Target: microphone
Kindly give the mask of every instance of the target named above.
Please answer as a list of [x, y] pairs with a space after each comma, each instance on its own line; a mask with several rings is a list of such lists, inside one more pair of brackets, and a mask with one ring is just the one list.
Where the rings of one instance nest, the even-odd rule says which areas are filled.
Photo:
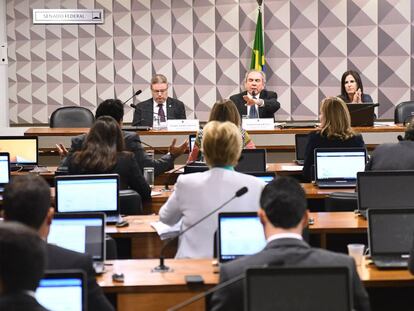
[[178, 238], [191, 229], [206, 219], [213, 214], [221, 209], [236, 198], [237, 198], [242, 196], [248, 192], [248, 188], [245, 186], [236, 191], [235, 195], [215, 209], [191, 225], [183, 231], [181, 231], [178, 235], [171, 239], [166, 242], [163, 246], [160, 252], [160, 258], [159, 256], [160, 263], [158, 266], [152, 269], [152, 272], [168, 272], [172, 270], [167, 266], [164, 263], [165, 258], [164, 257], [164, 252], [168, 245], [170, 245], [172, 241], [173, 241]]
[[397, 138], [398, 141], [403, 141], [404, 139], [405, 138], [401, 135], [398, 135]]
[[[142, 90], [139, 90], [137, 91], [128, 99], [124, 102], [123, 101], [123, 105], [124, 105], [128, 102], [133, 98], [138, 95], [142, 93]], [[131, 104], [131, 108], [132, 106], [134, 104]]]
[[174, 175], [173, 174], [180, 170], [184, 168], [188, 165], [190, 165], [196, 162], [196, 160], [194, 160], [182, 165], [181, 165], [177, 168], [170, 172], [168, 177], [164, 185], [164, 190], [163, 188], [162, 191], [167, 192], [173, 191], [169, 188], [169, 185], [171, 185], [171, 181], [172, 181]]

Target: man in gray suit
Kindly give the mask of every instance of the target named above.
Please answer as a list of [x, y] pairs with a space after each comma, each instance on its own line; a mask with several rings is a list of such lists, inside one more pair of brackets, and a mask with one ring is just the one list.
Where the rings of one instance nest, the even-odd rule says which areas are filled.
[[133, 126], [148, 126], [153, 127], [154, 117], [162, 123], [164, 123], [169, 119], [186, 119], [185, 108], [183, 102], [168, 96], [168, 82], [166, 77], [161, 74], [155, 74], [151, 80], [151, 86], [152, 98], [137, 104], [132, 123]]
[[[220, 271], [220, 283], [242, 275], [248, 267], [268, 265], [297, 266], [309, 267], [314, 266], [344, 266], [349, 268], [352, 282], [354, 309], [359, 310], [370, 310], [369, 297], [363, 286], [357, 273], [354, 260], [346, 255], [311, 247], [302, 239], [301, 232], [308, 223], [308, 216], [304, 191], [297, 181], [288, 177], [279, 177], [265, 187], [261, 195], [260, 204], [261, 208], [258, 213], [263, 226], [267, 242], [265, 249], [255, 255], [243, 257], [223, 265]], [[239, 281], [214, 293], [211, 302], [212, 310], [243, 310], [243, 282]]]

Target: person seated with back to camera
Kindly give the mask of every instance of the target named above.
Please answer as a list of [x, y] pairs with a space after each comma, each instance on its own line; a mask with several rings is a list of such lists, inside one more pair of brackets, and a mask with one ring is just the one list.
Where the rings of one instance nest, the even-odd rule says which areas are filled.
[[342, 99], [346, 103], [372, 103], [373, 101], [370, 95], [364, 94], [362, 81], [359, 73], [353, 70], [349, 70], [344, 72], [341, 79], [341, 94], [337, 96]]
[[124, 142], [121, 128], [115, 119], [109, 116], [102, 116], [97, 119], [88, 133], [80, 151], [77, 151], [70, 155], [67, 162], [69, 174], [102, 174], [117, 173], [120, 177], [121, 185], [121, 189], [132, 189], [139, 193], [143, 201], [147, 201], [151, 200], [151, 188], [145, 180], [142, 174], [142, 168], [139, 167], [133, 153], [124, 150]]
[[248, 188], [247, 193], [240, 197], [234, 199], [221, 210], [216, 212], [197, 225], [188, 234], [184, 234], [180, 237], [176, 258], [213, 258], [213, 239], [217, 226], [217, 216], [219, 212], [236, 212], [257, 211], [259, 207], [259, 198], [265, 183], [256, 177], [234, 171], [234, 167], [237, 163], [242, 149], [242, 141], [239, 128], [231, 122], [210, 121], [204, 128], [202, 145], [205, 160], [210, 169], [204, 172], [183, 175], [178, 178], [175, 186], [175, 190], [160, 210], [159, 214], [161, 222], [172, 226], [182, 220], [181, 230], [183, 231], [209, 213], [234, 196], [237, 191], [244, 187]]
[[398, 136], [398, 143], [385, 143], [377, 146], [371, 155], [365, 169], [366, 171], [385, 170], [414, 170], [414, 118], [410, 119], [406, 126], [404, 137]]
[[[239, 127], [242, 139], [242, 149], [254, 149], [256, 148], [247, 131], [241, 128], [241, 121], [239, 113], [236, 106], [231, 100], [227, 99], [223, 99], [218, 101], [213, 105], [209, 118], [208, 122], [213, 121], [218, 121], [222, 122], [229, 121], [233, 123]], [[203, 129], [200, 129], [197, 134], [194, 146], [192, 150], [189, 155], [187, 162], [197, 161], [201, 161], [203, 157], [201, 149], [203, 136]]]
[[354, 131], [351, 127], [350, 116], [349, 112], [343, 100], [337, 97], [328, 97], [322, 100], [320, 110], [320, 128], [316, 131], [309, 133], [307, 145], [305, 151], [305, 157], [304, 166], [302, 171], [304, 182], [311, 182], [313, 178], [314, 154], [314, 150], [317, 148], [336, 148], [359, 147], [365, 147], [364, 141], [361, 135], [354, 132]]

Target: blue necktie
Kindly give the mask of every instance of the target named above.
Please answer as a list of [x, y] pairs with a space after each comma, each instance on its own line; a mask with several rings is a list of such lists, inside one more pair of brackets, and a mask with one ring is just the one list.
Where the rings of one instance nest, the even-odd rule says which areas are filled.
[[[258, 118], [258, 114], [256, 109], [256, 105], [252, 105], [251, 107], [250, 105], [249, 115], [249, 119], [251, 119]], [[253, 96], [253, 99], [256, 99], [256, 96]]]
[[158, 104], [159, 110], [158, 109], [158, 114], [160, 122], [166, 122], [165, 114], [163, 108], [163, 104]]

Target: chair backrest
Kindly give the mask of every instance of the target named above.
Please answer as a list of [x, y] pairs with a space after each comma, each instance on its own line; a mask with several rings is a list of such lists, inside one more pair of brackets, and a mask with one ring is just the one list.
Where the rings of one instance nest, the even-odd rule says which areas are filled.
[[357, 193], [350, 193], [336, 192], [332, 192], [325, 200], [325, 209], [327, 212], [346, 211], [353, 211], [358, 209]]
[[138, 215], [143, 214], [142, 200], [140, 195], [135, 191], [130, 189], [126, 189], [128, 190], [120, 190], [119, 194], [120, 198], [120, 213], [123, 215]]
[[404, 123], [412, 116], [414, 116], [414, 101], [405, 101], [407, 102], [402, 102], [398, 104], [395, 108], [394, 113], [394, 121], [396, 124], [400, 123]]
[[50, 121], [50, 127], [53, 128], [61, 127], [70, 128], [76, 128], [91, 127], [94, 122], [94, 116], [92, 112], [88, 109], [84, 107], [74, 106], [69, 106], [67, 107], [62, 107], [57, 109], [51, 114]]

